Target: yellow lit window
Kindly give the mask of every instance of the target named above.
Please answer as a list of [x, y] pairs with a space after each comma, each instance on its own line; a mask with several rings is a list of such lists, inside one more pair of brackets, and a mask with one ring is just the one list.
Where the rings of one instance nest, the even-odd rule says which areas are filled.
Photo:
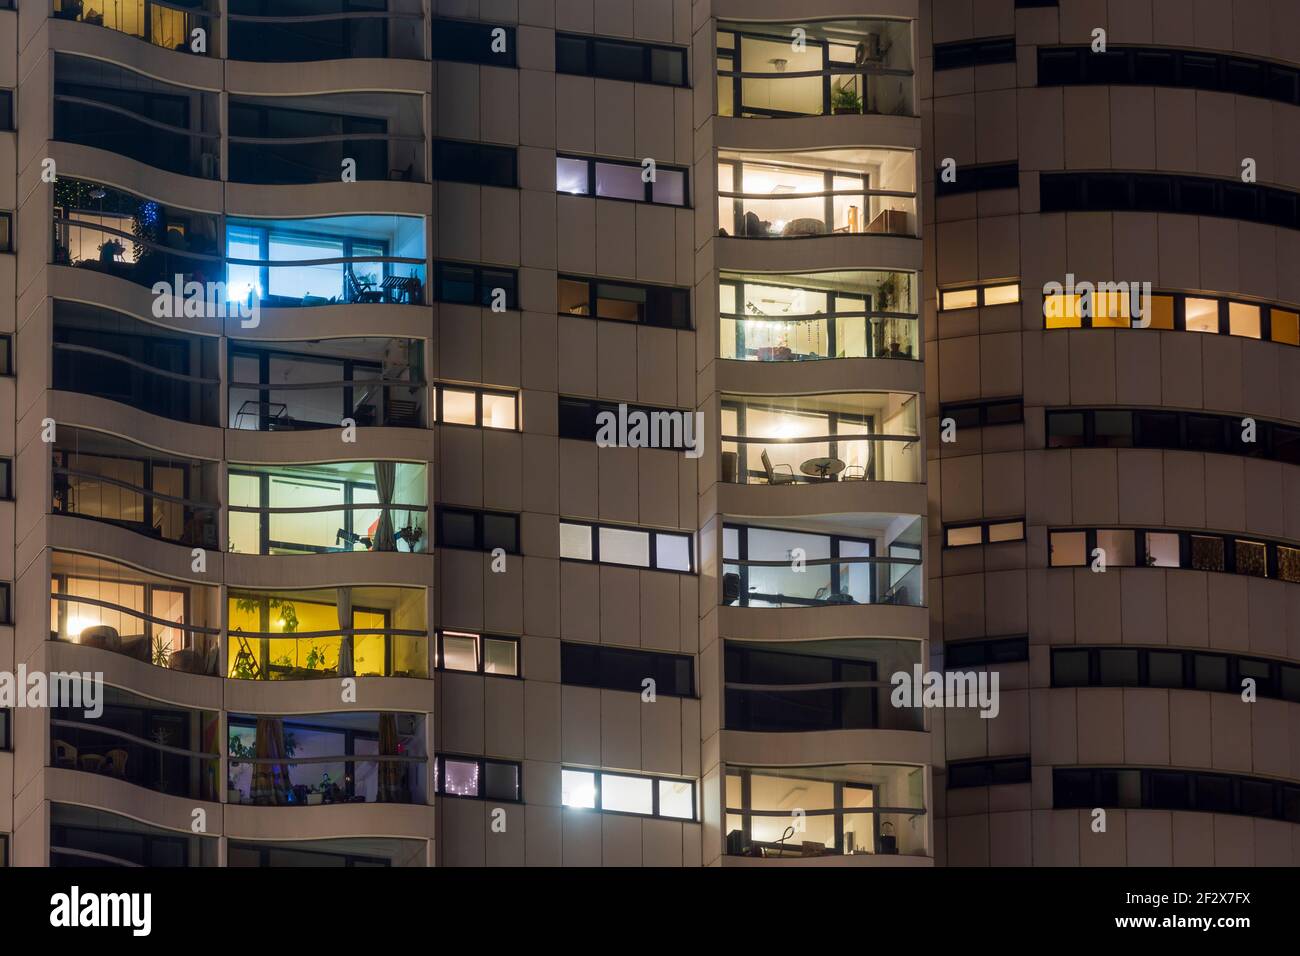
[[1188, 297], [1185, 302], [1185, 326], [1188, 331], [1215, 333], [1219, 332], [1219, 305], [1217, 300], [1194, 298]]
[[968, 289], [963, 290], [945, 291], [941, 293], [942, 299], [942, 310], [947, 311], [977, 307], [978, 301], [978, 289]]
[[1044, 296], [1044, 307], [1045, 327], [1050, 329], [1055, 328], [1077, 328], [1081, 326], [1080, 309], [1080, 296], [1076, 294], [1069, 295], [1061, 293]]
[[1167, 295], [1152, 295], [1147, 305], [1147, 314], [1145, 318], [1149, 319], [1147, 327], [1155, 329], [1173, 330], [1174, 326], [1174, 297]]
[[476, 425], [476, 394], [472, 391], [464, 391], [449, 389], [442, 389], [442, 422], [467, 425]]
[[483, 398], [483, 427], [513, 430], [516, 426], [516, 403], [515, 396], [484, 393]]
[[982, 544], [982, 527], [978, 526], [955, 527], [946, 529], [946, 543], [948, 547], [960, 547]]
[[1300, 346], [1300, 313], [1273, 308], [1271, 312], [1271, 332], [1273, 341]]
[[1128, 292], [1095, 292], [1092, 297], [1092, 326], [1096, 328], [1107, 327], [1119, 327], [1126, 328], [1130, 326], [1129, 297]]
[[990, 543], [1024, 540], [1024, 525], [1022, 521], [1013, 521], [990, 524], [988, 530], [988, 539]]
[[1020, 289], [1018, 283], [1009, 285], [991, 286], [985, 287], [983, 291], [984, 299], [984, 305], [989, 306], [1016, 303], [1020, 301]]
[[1232, 302], [1229, 306], [1230, 335], [1259, 339], [1261, 335], [1261, 315], [1259, 306], [1242, 303]]

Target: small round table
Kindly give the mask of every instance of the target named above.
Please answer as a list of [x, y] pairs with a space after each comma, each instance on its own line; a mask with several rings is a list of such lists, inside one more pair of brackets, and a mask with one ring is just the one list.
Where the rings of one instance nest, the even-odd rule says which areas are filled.
[[803, 462], [800, 466], [800, 470], [803, 474], [823, 480], [827, 480], [843, 471], [846, 466], [844, 461], [833, 457], [818, 457]]

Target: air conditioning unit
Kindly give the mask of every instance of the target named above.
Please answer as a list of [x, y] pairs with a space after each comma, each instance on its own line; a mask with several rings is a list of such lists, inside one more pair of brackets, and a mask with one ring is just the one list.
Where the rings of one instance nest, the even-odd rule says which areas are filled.
[[880, 34], [874, 33], [869, 33], [859, 42], [856, 53], [858, 65], [880, 64], [883, 60], [885, 51], [883, 48]]

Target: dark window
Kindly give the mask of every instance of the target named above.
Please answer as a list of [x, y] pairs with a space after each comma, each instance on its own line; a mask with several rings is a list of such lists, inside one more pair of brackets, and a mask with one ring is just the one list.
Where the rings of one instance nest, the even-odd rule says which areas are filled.
[[995, 664], [1029, 661], [1027, 635], [1017, 637], [976, 640], [968, 640], [944, 643], [943, 651], [944, 669], [948, 670], [969, 667], [977, 667]]
[[479, 305], [490, 308], [494, 306], [498, 297], [497, 289], [502, 291], [501, 300], [505, 309], [514, 310], [518, 308], [518, 272], [512, 269], [440, 261], [434, 263], [434, 297], [436, 301]]
[[1099, 683], [1109, 686], [1135, 686], [1139, 684], [1138, 652], [1133, 649], [1099, 649], [1098, 654]]
[[1148, 794], [1147, 803], [1150, 808], [1176, 810], [1189, 808], [1191, 804], [1189, 780], [1186, 774], [1175, 772], [1165, 772], [1155, 771], [1148, 774]]
[[1054, 650], [1052, 656], [1052, 685], [1060, 687], [1085, 686], [1090, 685], [1090, 651], [1082, 649], [1068, 649], [1066, 650]]
[[1085, 414], [1081, 412], [1047, 412], [1046, 420], [1047, 448], [1066, 447], [1077, 447], [1086, 445], [1085, 424]]
[[432, 28], [432, 59], [512, 67], [516, 66], [515, 41], [515, 29], [509, 26], [436, 18], [431, 20]]
[[1014, 63], [1016, 58], [1015, 37], [1000, 37], [950, 43], [935, 44], [933, 68], [935, 71], [1000, 63]]
[[[561, 396], [558, 402], [558, 437], [587, 441], [596, 441], [602, 428], [599, 418], [602, 414], [611, 416], [616, 424], [620, 419], [620, 403]], [[630, 432], [637, 416], [645, 416], [644, 447], [684, 450], [689, 447], [685, 439], [685, 416], [692, 415], [691, 411], [624, 404]], [[671, 425], [675, 416], [680, 416], [681, 428]], [[665, 414], [673, 417], [663, 420]]]
[[951, 181], [945, 181], [942, 168], [936, 172], [934, 184], [937, 196], [954, 195], [979, 191], [1003, 189], [1016, 189], [1019, 185], [1018, 163], [1001, 164], [958, 166], [955, 171], [955, 178]]
[[568, 642], [561, 642], [561, 683], [641, 694], [646, 690], [645, 679], [654, 680], [654, 693], [677, 697], [691, 697], [695, 695], [693, 680], [693, 658], [688, 656]]
[[519, 554], [518, 515], [513, 514], [452, 508], [440, 508], [437, 513], [439, 534], [437, 546], [484, 551], [492, 551], [498, 547], [511, 554]]
[[686, 52], [683, 48], [556, 33], [556, 72], [591, 76], [609, 79], [677, 86], [686, 86]]
[[954, 418], [957, 428], [986, 427], [1023, 422], [1023, 403], [1020, 397], [1011, 399], [997, 399], [978, 402], [944, 405], [940, 406], [940, 418]]
[[12, 474], [13, 464], [12, 459], [0, 459], [0, 500], [13, 500], [13, 495]]
[[10, 213], [0, 213], [0, 252], [13, 252], [12, 217]]
[[1094, 778], [1089, 770], [1056, 769], [1053, 773], [1054, 807], [1059, 808], [1090, 808], [1096, 805]]
[[7, 90], [0, 90], [0, 130], [14, 130], [13, 115], [13, 95], [11, 91]]
[[516, 152], [515, 148], [449, 140], [435, 140], [433, 144], [434, 166], [434, 179], [438, 180], [517, 188]]
[[11, 728], [12, 712], [8, 709], [0, 709], [0, 750], [10, 750], [12, 746], [12, 735]]
[[1228, 690], [1228, 658], [1220, 655], [1196, 654], [1193, 657], [1193, 686], [1200, 690], [1224, 692]]
[[690, 329], [690, 294], [688, 289], [665, 286], [642, 285], [565, 275], [557, 278], [557, 306], [559, 314], [576, 315], [686, 330]]
[[1181, 652], [1171, 651], [1151, 651], [1147, 653], [1148, 684], [1153, 687], [1176, 688], [1184, 686], [1184, 656]]
[[972, 761], [950, 762], [947, 767], [947, 790], [995, 785], [1025, 783], [1031, 780], [1030, 760], [1028, 756]]
[[13, 609], [12, 600], [12, 584], [8, 582], [4, 582], [0, 584], [0, 625], [13, 625], [13, 620], [12, 613]]

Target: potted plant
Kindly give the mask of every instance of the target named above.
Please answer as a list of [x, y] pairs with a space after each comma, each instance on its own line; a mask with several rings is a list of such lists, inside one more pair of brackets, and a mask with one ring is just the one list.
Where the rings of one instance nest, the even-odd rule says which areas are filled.
[[841, 114], [848, 113], [861, 114], [863, 105], [862, 100], [856, 89], [845, 86], [835, 88], [832, 92], [831, 106], [833, 114]]

